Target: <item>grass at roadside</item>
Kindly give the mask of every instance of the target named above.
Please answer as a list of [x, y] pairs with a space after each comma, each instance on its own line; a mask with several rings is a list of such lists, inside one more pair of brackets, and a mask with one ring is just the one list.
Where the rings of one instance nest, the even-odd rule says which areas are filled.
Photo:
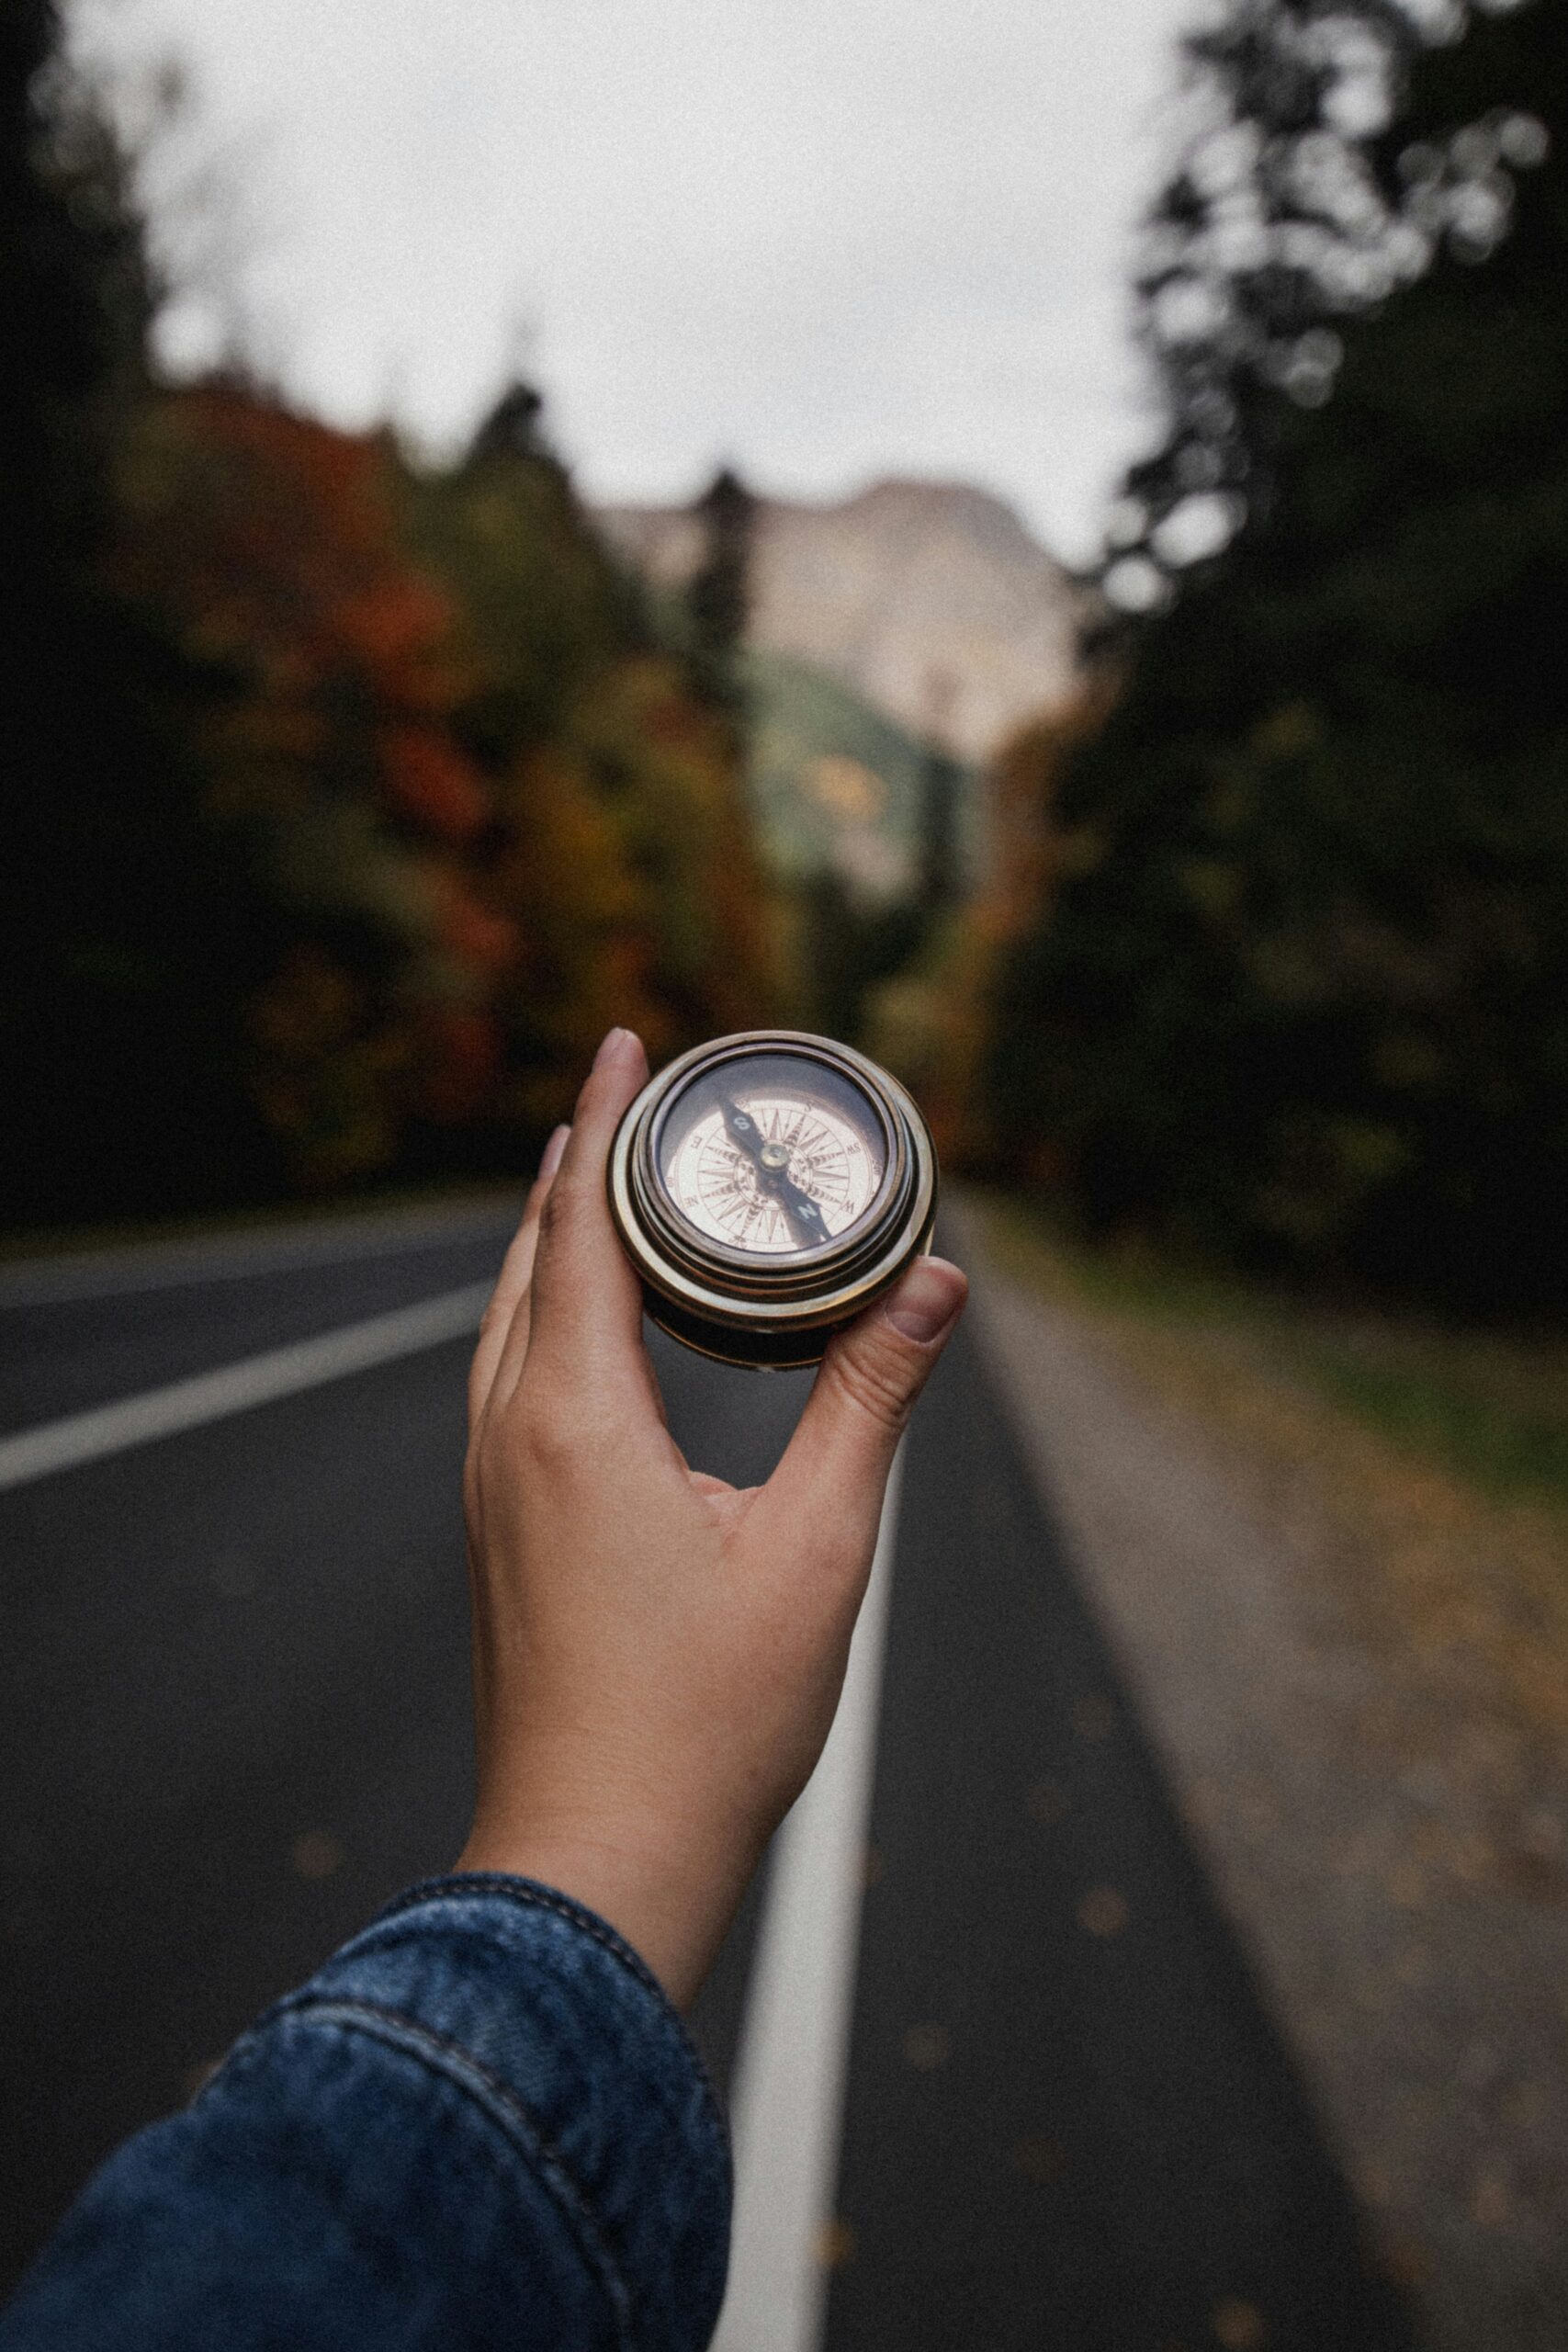
[[1235, 1354], [1242, 1351], [1321, 1394], [1363, 1426], [1497, 1499], [1530, 1498], [1568, 1507], [1568, 1340], [1466, 1331], [1412, 1317], [1322, 1308], [1238, 1278], [1191, 1271], [1140, 1252], [1098, 1250], [1066, 1238], [1042, 1209], [1013, 1195], [975, 1195], [991, 1248], [1005, 1267], [1035, 1287], [1115, 1318]]

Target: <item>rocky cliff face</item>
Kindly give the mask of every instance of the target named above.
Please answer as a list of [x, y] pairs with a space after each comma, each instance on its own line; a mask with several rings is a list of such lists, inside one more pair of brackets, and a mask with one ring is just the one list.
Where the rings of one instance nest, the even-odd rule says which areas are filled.
[[[1021, 722], [1068, 698], [1076, 675], [1075, 632], [1085, 594], [999, 499], [964, 484], [888, 480], [837, 505], [760, 501], [753, 564], [750, 636], [758, 650], [809, 663], [843, 682], [869, 704], [917, 735], [934, 737], [966, 762], [982, 762]], [[678, 587], [689, 578], [700, 556], [699, 527], [686, 508], [622, 506], [600, 510], [599, 521], [613, 544], [659, 586]]]

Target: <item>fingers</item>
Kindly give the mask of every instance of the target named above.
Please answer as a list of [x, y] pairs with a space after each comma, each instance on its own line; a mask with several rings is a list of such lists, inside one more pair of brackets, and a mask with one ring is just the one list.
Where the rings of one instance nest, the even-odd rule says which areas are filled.
[[565, 1150], [543, 1205], [531, 1275], [525, 1328], [515, 1315], [495, 1374], [497, 1394], [510, 1394], [521, 1374], [525, 1353], [544, 1385], [565, 1394], [591, 1385], [603, 1394], [634, 1387], [645, 1396], [653, 1387], [641, 1342], [641, 1292], [615, 1233], [607, 1200], [606, 1170], [611, 1143], [621, 1117], [648, 1080], [648, 1063], [640, 1042], [631, 1032], [617, 1028], [606, 1035], [579, 1098]]
[[893, 1456], [916, 1400], [953, 1331], [968, 1293], [962, 1270], [942, 1259], [919, 1259], [891, 1293], [831, 1341], [795, 1435], [766, 1491], [767, 1508], [778, 1511], [781, 1530], [794, 1529], [795, 1554], [822, 1547], [836, 1561], [870, 1557]]
[[548, 1139], [519, 1226], [503, 1260], [495, 1288], [483, 1316], [468, 1381], [468, 1417], [470, 1432], [477, 1427], [483, 1412], [509, 1333], [518, 1314], [522, 1315], [525, 1345], [529, 1284], [535, 1258], [541, 1214], [570, 1133], [564, 1124], [557, 1127]]

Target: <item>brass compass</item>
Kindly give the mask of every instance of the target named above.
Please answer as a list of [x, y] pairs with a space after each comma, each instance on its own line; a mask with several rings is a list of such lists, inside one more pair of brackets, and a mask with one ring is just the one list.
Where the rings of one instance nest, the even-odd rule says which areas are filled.
[[887, 1289], [931, 1240], [938, 1182], [934, 1151], [923, 1118], [904, 1089], [863, 1055], [829, 1040], [789, 1031], [761, 1031], [722, 1038], [683, 1055], [653, 1078], [624, 1115], [612, 1149], [608, 1182], [612, 1211], [623, 1242], [642, 1280], [648, 1313], [669, 1333], [702, 1352], [734, 1363], [779, 1368], [818, 1363], [832, 1333]]

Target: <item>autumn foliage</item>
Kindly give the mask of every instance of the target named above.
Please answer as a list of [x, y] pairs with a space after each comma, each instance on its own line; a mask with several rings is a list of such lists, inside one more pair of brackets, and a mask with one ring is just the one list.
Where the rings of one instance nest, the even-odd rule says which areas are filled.
[[[21, 183], [39, 209], [38, 248], [0, 292], [25, 317], [46, 260], [93, 333], [74, 376], [18, 390], [17, 433], [38, 407], [40, 488], [18, 510], [17, 573], [33, 582], [6, 621], [19, 691], [11, 720], [6, 926], [28, 995], [9, 992], [2, 1045], [12, 1099], [28, 1103], [7, 1173], [8, 1214], [26, 1222], [209, 1204], [400, 1178], [519, 1172], [570, 1102], [597, 1039], [613, 1022], [637, 1026], [656, 1057], [764, 1010], [757, 897], [733, 714], [610, 560], [539, 432], [536, 398], [514, 387], [455, 465], [418, 469], [390, 434], [340, 431], [238, 379], [161, 388], [144, 363], [152, 300], [121, 300], [138, 236], [106, 133], [93, 160], [39, 107], [37, 76], [13, 88]], [[35, 9], [32, 62], [48, 54], [51, 11]]]
[[[208, 808], [274, 916], [276, 952], [244, 1005], [245, 1080], [297, 1182], [319, 1188], [391, 1170], [482, 1166], [525, 1155], [570, 1102], [597, 1037], [617, 1020], [639, 1027], [657, 1056], [757, 1010], [754, 887], [736, 769], [720, 720], [655, 644], [590, 532], [563, 474], [542, 448], [490, 447], [447, 475], [415, 479], [389, 436], [346, 435], [231, 384], [160, 398], [138, 423], [116, 557], [119, 579], [210, 685], [195, 716]], [[575, 571], [575, 597], [553, 598], [551, 582]]]

